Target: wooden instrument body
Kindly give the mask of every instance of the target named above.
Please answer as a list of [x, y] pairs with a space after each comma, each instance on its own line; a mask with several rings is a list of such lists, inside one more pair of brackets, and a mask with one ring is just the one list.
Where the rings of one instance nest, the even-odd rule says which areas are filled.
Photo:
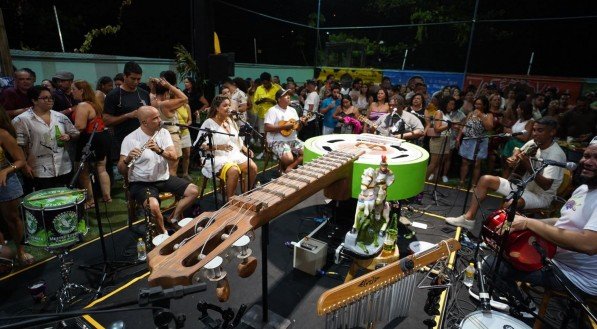
[[[211, 213], [203, 213], [179, 230], [148, 254], [148, 263], [151, 273], [148, 279], [151, 286], [171, 287], [175, 285], [188, 285], [193, 283], [193, 277], [199, 270], [216, 256], [220, 255], [237, 240], [251, 230], [258, 228], [323, 188], [350, 176], [352, 162], [365, 152], [361, 150], [347, 150], [340, 152], [335, 152], [326, 157], [286, 174], [271, 182], [242, 195], [231, 197], [228, 203], [218, 211]], [[204, 228], [196, 233], [196, 227]], [[222, 239], [223, 234], [227, 235], [227, 239]], [[200, 260], [199, 254], [204, 255]], [[186, 238], [186, 242], [181, 244]]]
[[413, 255], [408, 256], [374, 271], [368, 273], [334, 288], [328, 290], [321, 295], [317, 304], [317, 311], [320, 316], [332, 312], [360, 299], [400, 280], [404, 277], [413, 273], [421, 268], [449, 255], [451, 253], [460, 249], [460, 243], [454, 239], [442, 240], [436, 247]]
[[299, 129], [301, 122], [302, 118], [303, 119], [309, 120], [314, 114], [310, 113], [308, 113], [302, 117], [298, 120], [294, 119], [287, 120], [287, 121], [283, 120], [278, 122], [279, 127], [280, 126], [284, 126], [288, 124], [292, 124], [294, 126], [290, 129], [285, 129], [280, 131], [280, 134], [284, 136], [285, 137], [287, 137], [291, 135], [293, 131]]
[[[336, 149], [350, 146], [362, 149], [365, 153], [356, 160], [352, 166], [352, 173], [349, 179], [342, 183], [346, 185], [350, 183], [350, 197], [357, 198], [361, 192], [360, 183], [363, 172], [369, 167], [378, 168], [382, 155], [386, 155], [388, 166], [394, 174], [395, 182], [388, 189], [387, 201], [406, 199], [417, 195], [424, 189], [425, 175], [429, 155], [426, 150], [418, 146], [394, 137], [388, 137], [370, 134], [331, 134], [319, 136], [309, 139], [305, 143], [303, 162], [306, 164]], [[347, 198], [333, 198], [328, 192], [329, 190], [333, 192], [338, 190], [329, 188], [325, 190], [326, 196], [335, 200], [341, 200]]]
[[[512, 172], [508, 180], [517, 179], [521, 179], [526, 173], [526, 169], [518, 163], [521, 161], [519, 157], [519, 160], [512, 170]], [[521, 154], [523, 154], [529, 157], [532, 157], [536, 155], [538, 148], [537, 144], [532, 143], [534, 144], [529, 144], [527, 148], [523, 149], [520, 150]]]
[[356, 119], [376, 129], [376, 131], [377, 131], [385, 135], [391, 135], [388, 129], [385, 129], [378, 126], [372, 121], [363, 115], [356, 115], [355, 118]]
[[[551, 258], [555, 255], [557, 248], [554, 244], [544, 239], [532, 231], [528, 230], [523, 230], [510, 233], [504, 247], [503, 256], [515, 269], [522, 271], [535, 271], [543, 268], [543, 263], [540, 255], [533, 245], [535, 241], [544, 249], [547, 257]], [[491, 213], [487, 218], [482, 228], [482, 235], [485, 242], [496, 252], [502, 244], [503, 239], [500, 232], [501, 227], [507, 221], [507, 212], [502, 208]]]

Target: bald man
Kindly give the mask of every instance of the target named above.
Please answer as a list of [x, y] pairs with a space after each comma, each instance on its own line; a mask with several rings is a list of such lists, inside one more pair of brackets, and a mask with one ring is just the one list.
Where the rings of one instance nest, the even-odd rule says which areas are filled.
[[158, 198], [160, 192], [170, 192], [180, 199], [168, 222], [173, 225], [182, 218], [183, 211], [195, 201], [199, 193], [197, 186], [185, 180], [169, 174], [168, 161], [177, 159], [177, 154], [168, 130], [162, 128], [159, 112], [154, 106], [143, 106], [138, 109], [137, 114], [141, 126], [125, 137], [122, 143], [118, 165], [119, 170], [129, 181], [129, 190], [132, 198], [136, 201], [147, 205], [148, 201], [153, 218], [154, 218], [160, 234], [167, 234], [160, 208]]

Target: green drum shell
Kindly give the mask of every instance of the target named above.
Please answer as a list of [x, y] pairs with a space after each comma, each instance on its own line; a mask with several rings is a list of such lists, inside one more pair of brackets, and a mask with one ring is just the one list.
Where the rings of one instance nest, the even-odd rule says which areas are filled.
[[[72, 191], [71, 195], [52, 197], [56, 195], [69, 191], [65, 188], [50, 188], [32, 193], [25, 197], [22, 203], [23, 214], [27, 236], [27, 243], [33, 246], [39, 247], [58, 248], [72, 245], [80, 242], [81, 235], [86, 235], [88, 230], [86, 218], [86, 212], [83, 205], [86, 197], [85, 191]], [[48, 199], [56, 198], [47, 207], [44, 204]], [[55, 200], [60, 197], [65, 200]], [[30, 200], [39, 198], [39, 200]], [[65, 226], [61, 224], [68, 224]], [[46, 196], [46, 198], [40, 198]]]
[[[389, 160], [388, 166], [393, 172], [395, 179], [394, 183], [388, 187], [387, 201], [390, 201], [406, 199], [417, 195], [424, 189], [425, 181], [425, 176], [429, 155], [425, 149], [416, 145], [409, 143], [402, 143], [402, 146], [417, 151], [421, 153], [421, 157], [410, 161], [394, 163]], [[357, 199], [361, 191], [360, 188], [361, 176], [366, 169], [370, 167], [375, 169], [379, 167], [379, 163], [364, 163], [357, 159], [353, 164], [352, 173], [352, 177], [351, 196]], [[303, 161], [305, 164], [316, 159], [325, 154], [313, 146], [316, 140], [320, 138], [330, 138], [324, 136], [333, 136], [331, 135], [324, 135], [308, 139], [305, 143]], [[335, 135], [339, 138], [349, 136], [360, 136], [358, 135]]]

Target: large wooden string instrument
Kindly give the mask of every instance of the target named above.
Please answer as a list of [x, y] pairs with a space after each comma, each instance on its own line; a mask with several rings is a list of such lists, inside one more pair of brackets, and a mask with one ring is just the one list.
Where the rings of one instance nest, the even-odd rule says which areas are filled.
[[373, 121], [369, 120], [366, 116], [362, 115], [356, 115], [356, 119], [374, 128], [383, 135], [386, 136], [392, 135], [388, 129], [386, 129], [382, 128], [377, 125]]
[[319, 315], [326, 315], [326, 329], [365, 327], [370, 328], [374, 327], [375, 323], [382, 321], [387, 322], [397, 317], [407, 316], [411, 298], [416, 284], [416, 276], [411, 274], [424, 267], [460, 249], [460, 243], [452, 238], [442, 241], [434, 248], [408, 256], [398, 261], [373, 271], [325, 292], [320, 297], [317, 304], [317, 311]]
[[534, 143], [530, 143], [532, 144], [528, 144], [526, 148], [524, 147], [520, 149], [520, 153], [517, 155], [518, 161], [512, 170], [511, 174], [508, 178], [509, 181], [512, 181], [512, 179], [516, 179], [519, 180], [525, 175], [526, 171], [525, 167], [520, 165], [520, 161], [522, 161], [519, 155], [522, 154], [527, 155], [525, 156], [531, 157], [535, 156], [538, 150], [538, 146]]
[[[175, 285], [188, 285], [193, 283], [193, 277], [207, 264], [219, 266], [216, 258], [247, 233], [263, 225], [318, 191], [340, 180], [350, 179], [352, 172], [352, 164], [365, 150], [357, 148], [353, 147], [334, 151], [272, 181], [242, 195], [232, 197], [223, 207], [212, 213], [203, 213], [179, 230], [148, 254], [148, 262], [151, 272], [148, 281], [151, 286], [171, 287]], [[225, 285], [218, 281], [218, 297], [222, 300], [228, 299]], [[256, 266], [254, 260], [251, 264], [252, 270]], [[243, 275], [247, 275], [245, 266]]]

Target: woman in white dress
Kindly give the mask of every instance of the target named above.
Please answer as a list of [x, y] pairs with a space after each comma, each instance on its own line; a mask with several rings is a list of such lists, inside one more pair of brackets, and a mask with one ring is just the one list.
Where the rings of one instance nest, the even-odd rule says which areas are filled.
[[[245, 147], [243, 142], [242, 137], [238, 136], [239, 130], [235, 122], [230, 118], [229, 111], [231, 102], [229, 98], [225, 96], [219, 95], [215, 97], [209, 110], [208, 117], [203, 123], [201, 129], [209, 129], [219, 133], [213, 133], [213, 144], [210, 149], [207, 138], [201, 147], [204, 151], [213, 153], [213, 167], [210, 159], [206, 159], [202, 172], [204, 176], [211, 177], [214, 172], [219, 179], [223, 180], [226, 184], [226, 194], [228, 198], [235, 194], [240, 174], [244, 175], [242, 190], [247, 191], [247, 181], [246, 176], [249, 172], [248, 186], [252, 187], [255, 181], [257, 172], [257, 166], [250, 158], [248, 164], [247, 152], [249, 152], [249, 157], [253, 157], [253, 152]], [[205, 133], [202, 130], [200, 134]], [[224, 134], [231, 134], [232, 136]]]

